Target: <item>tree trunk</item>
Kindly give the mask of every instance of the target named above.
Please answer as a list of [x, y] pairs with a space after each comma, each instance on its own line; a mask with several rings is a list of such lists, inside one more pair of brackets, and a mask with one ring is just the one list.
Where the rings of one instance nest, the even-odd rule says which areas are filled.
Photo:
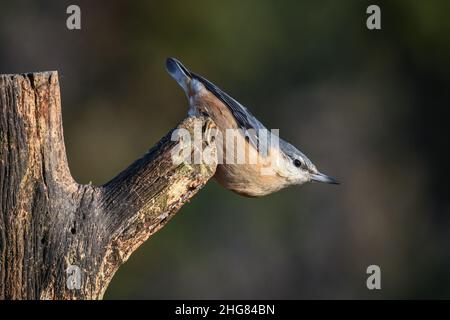
[[[0, 75], [0, 295], [0, 299], [101, 299], [117, 268], [150, 236], [166, 224], [169, 220], [215, 173], [216, 163], [198, 165], [172, 163], [171, 153], [178, 143], [171, 140], [171, 132], [145, 155], [104, 186], [80, 185], [73, 180], [68, 167], [63, 137], [58, 77], [56, 71], [19, 75]], [[214, 126], [210, 119], [190, 117], [183, 121], [178, 127], [187, 129], [192, 135], [197, 124], [205, 132]], [[202, 143], [205, 148], [211, 141], [207, 141]], [[213, 144], [209, 147], [215, 152]]]

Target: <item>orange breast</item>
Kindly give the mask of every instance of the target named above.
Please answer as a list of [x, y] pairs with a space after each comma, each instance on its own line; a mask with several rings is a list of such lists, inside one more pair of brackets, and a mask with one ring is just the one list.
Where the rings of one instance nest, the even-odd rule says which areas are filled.
[[[254, 197], [266, 195], [280, 189], [285, 186], [285, 180], [277, 174], [275, 169], [271, 172], [272, 158], [273, 153], [270, 149], [267, 157], [260, 156], [254, 147], [245, 138], [245, 136], [238, 131], [233, 137], [234, 141], [227, 140], [227, 129], [239, 129], [239, 126], [235, 120], [231, 112], [225, 104], [210, 92], [205, 89], [195, 95], [191, 101], [192, 105], [199, 114], [208, 114], [213, 120], [221, 132], [223, 142], [221, 146], [222, 154], [215, 176], [219, 183], [226, 188], [238, 193], [242, 195]], [[237, 145], [245, 145], [244, 159], [243, 163], [237, 163], [238, 159], [243, 159], [238, 157]], [[229, 150], [231, 142], [235, 146], [234, 150]], [[231, 152], [231, 157], [226, 155]]]

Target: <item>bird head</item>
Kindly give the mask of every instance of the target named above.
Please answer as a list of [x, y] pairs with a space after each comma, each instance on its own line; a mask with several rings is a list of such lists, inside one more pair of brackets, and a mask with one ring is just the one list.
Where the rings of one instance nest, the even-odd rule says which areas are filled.
[[301, 184], [312, 181], [313, 182], [319, 182], [331, 184], [339, 184], [339, 182], [335, 179], [318, 171], [315, 165], [299, 150], [287, 142], [280, 140], [281, 160], [285, 178], [292, 184]]

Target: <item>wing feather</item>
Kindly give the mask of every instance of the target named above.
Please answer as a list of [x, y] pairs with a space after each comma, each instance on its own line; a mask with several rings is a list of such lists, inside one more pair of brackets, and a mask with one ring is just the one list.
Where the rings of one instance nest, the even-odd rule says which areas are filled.
[[248, 110], [248, 109], [226, 93], [214, 84], [208, 80], [201, 76], [191, 72], [192, 77], [196, 79], [202, 83], [205, 87], [227, 106], [230, 111], [233, 115], [237, 122], [240, 128], [243, 129], [246, 135], [254, 146], [258, 149], [258, 131], [261, 129], [266, 129], [263, 124], [258, 121]]

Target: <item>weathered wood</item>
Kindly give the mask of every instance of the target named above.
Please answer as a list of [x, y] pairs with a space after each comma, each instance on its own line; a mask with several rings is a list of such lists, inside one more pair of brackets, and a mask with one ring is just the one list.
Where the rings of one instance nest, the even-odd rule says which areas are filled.
[[[184, 163], [177, 165], [171, 161], [171, 153], [176, 144], [171, 138], [171, 132], [145, 155], [104, 186], [80, 185], [73, 180], [68, 167], [63, 137], [58, 77], [56, 71], [30, 74], [0, 75], [0, 299], [101, 299], [114, 274], [122, 263], [151, 235], [165, 225], [174, 214], [214, 175], [216, 164], [189, 165]], [[215, 125], [207, 118], [187, 118], [177, 127], [187, 129], [192, 135], [194, 126], [200, 124], [203, 131]], [[81, 288], [71, 288], [67, 284], [69, 266], [76, 266], [81, 272]]]

